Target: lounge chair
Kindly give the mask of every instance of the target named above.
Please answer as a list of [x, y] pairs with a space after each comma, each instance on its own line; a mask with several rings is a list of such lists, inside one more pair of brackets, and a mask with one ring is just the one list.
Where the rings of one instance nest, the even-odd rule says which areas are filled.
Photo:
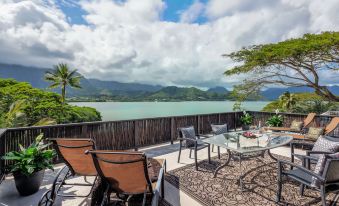
[[[53, 139], [47, 139], [53, 142], [53, 145], [57, 153], [59, 158], [66, 164], [57, 174], [53, 182], [52, 188], [44, 193], [40, 200], [38, 204], [40, 206], [49, 206], [53, 204], [57, 196], [68, 197], [88, 197], [91, 193], [93, 189], [95, 181], [97, 180], [97, 172], [91, 157], [85, 154], [85, 151], [95, 149], [95, 144], [93, 140], [89, 139], [81, 139], [59, 138]], [[90, 192], [86, 195], [73, 195], [63, 194], [59, 192], [62, 187], [69, 186], [79, 186], [90, 187]], [[75, 176], [84, 176], [85, 179], [84, 183], [67, 183], [65, 181]], [[92, 183], [88, 183], [86, 177], [91, 176], [95, 177], [94, 182]]]
[[[328, 135], [332, 132], [338, 127], [339, 123], [339, 117], [335, 117], [333, 118], [332, 118], [330, 122], [327, 124], [323, 131], [323, 134], [320, 135]], [[309, 140], [313, 140], [305, 137], [307, 137], [307, 134], [288, 134], [292, 136], [293, 136], [294, 139]]]
[[[193, 126], [189, 126], [191, 127], [184, 127], [178, 128], [178, 135], [179, 145], [178, 164], [180, 161], [181, 151], [183, 146], [191, 150], [190, 151], [189, 157], [191, 158], [192, 154], [192, 151], [194, 151], [194, 155], [195, 163], [196, 170], [198, 170], [198, 164], [197, 155], [197, 151], [202, 150], [200, 149], [208, 148], [208, 158], [209, 164], [211, 159], [210, 156], [210, 144], [205, 143], [200, 140], [200, 136], [204, 136], [202, 135], [197, 135]], [[184, 142], [184, 146], [183, 144]]]
[[309, 113], [305, 119], [303, 121], [302, 127], [299, 129], [294, 129], [290, 127], [267, 127], [265, 128], [273, 131], [288, 132], [292, 132], [301, 133], [303, 129], [307, 127], [311, 124], [314, 119], [316, 115], [316, 113]]
[[[322, 158], [323, 161], [318, 165], [321, 167], [316, 167], [315, 171], [310, 170], [310, 169], [305, 167], [305, 163], [303, 163], [303, 166], [295, 164], [291, 162], [283, 160], [278, 160], [278, 178], [277, 185], [278, 185], [276, 201], [279, 202], [281, 201], [281, 197], [283, 182], [283, 176], [288, 177], [300, 183], [301, 183], [300, 194], [303, 195], [305, 185], [311, 188], [319, 191], [321, 195], [321, 202], [323, 206], [326, 206], [326, 195], [331, 192], [335, 193], [339, 193], [339, 171], [339, 157], [338, 153], [332, 155], [324, 155]], [[294, 169], [287, 169], [288, 167], [283, 166], [289, 166]], [[313, 157], [308, 156], [307, 159], [311, 159]]]
[[[147, 204], [148, 205], [157, 206], [160, 196], [164, 199], [164, 176], [166, 161], [163, 159], [152, 159], [161, 165], [158, 173], [154, 171], [155, 167], [153, 167], [152, 160], [147, 162], [146, 154], [139, 152], [106, 151], [102, 150], [90, 150], [85, 153], [87, 154], [91, 154], [96, 168], [103, 184], [104, 192], [101, 198], [101, 205], [106, 205], [110, 204], [110, 199], [111, 193], [116, 193], [116, 195], [124, 204], [129, 202], [134, 197], [138, 195], [143, 197], [141, 201], [143, 206]], [[152, 203], [147, 203], [147, 195], [152, 195]], [[150, 177], [150, 173], [157, 174]], [[98, 200], [91, 200], [98, 202]]]

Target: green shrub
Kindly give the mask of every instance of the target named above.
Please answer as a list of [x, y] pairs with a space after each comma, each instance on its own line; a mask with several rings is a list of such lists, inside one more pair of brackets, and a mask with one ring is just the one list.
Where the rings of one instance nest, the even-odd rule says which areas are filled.
[[244, 125], [251, 125], [253, 120], [253, 118], [250, 114], [245, 111], [243, 111], [243, 114], [240, 118], [241, 123]]

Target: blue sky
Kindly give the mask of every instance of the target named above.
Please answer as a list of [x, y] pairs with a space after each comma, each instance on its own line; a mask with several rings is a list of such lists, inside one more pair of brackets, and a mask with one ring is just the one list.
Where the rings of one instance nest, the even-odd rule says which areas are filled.
[[[161, 20], [165, 21], [174, 22], [179, 22], [180, 20], [180, 14], [184, 11], [188, 9], [193, 3], [197, 2], [197, 0], [165, 0], [165, 8], [162, 14], [161, 15]], [[76, 3], [63, 3], [65, 2], [69, 2], [66, 0], [59, 0], [57, 3], [60, 8], [69, 19], [70, 24], [87, 24], [83, 17], [83, 16], [87, 14], [80, 6], [76, 6]], [[207, 18], [202, 14], [192, 23], [196, 23], [201, 24], [206, 22]], [[207, 0], [199, 0], [201, 3], [205, 4], [209, 1]]]

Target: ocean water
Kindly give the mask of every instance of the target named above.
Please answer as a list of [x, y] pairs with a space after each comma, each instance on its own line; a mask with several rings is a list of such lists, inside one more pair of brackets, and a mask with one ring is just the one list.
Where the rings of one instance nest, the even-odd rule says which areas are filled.
[[[234, 101], [193, 101], [191, 102], [76, 102], [70, 104], [80, 106], [86, 106], [95, 108], [101, 113], [103, 121], [135, 119], [156, 117], [177, 116], [184, 115], [203, 114], [225, 112], [232, 112]], [[259, 111], [270, 102], [264, 101], [251, 101], [247, 102], [244, 102], [242, 106], [247, 110], [254, 111]]]

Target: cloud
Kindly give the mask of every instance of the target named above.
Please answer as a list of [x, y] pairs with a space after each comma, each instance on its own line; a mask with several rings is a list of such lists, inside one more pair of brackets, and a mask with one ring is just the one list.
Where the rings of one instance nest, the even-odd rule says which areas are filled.
[[185, 23], [192, 23], [196, 21], [203, 11], [205, 6], [204, 4], [197, 0], [187, 9], [187, 10], [179, 12], [180, 14], [180, 22]]
[[[311, 1], [303, 0], [298, 1], [290, 0], [271, 1], [265, 0], [252, 1], [248, 0], [229, 0], [226, 5], [223, 0], [211, 0], [204, 4], [199, 1], [195, 1], [185, 10], [180, 12], [180, 22], [169, 22], [161, 19], [166, 3], [160, 0], [128, 0], [124, 1], [102, 0], [84, 0], [77, 2], [72, 0], [46, 1], [11, 1], [7, 0], [0, 3], [0, 62], [48, 67], [61, 62], [67, 62], [77, 69], [87, 77], [128, 82], [138, 82], [167, 85], [208, 87], [218, 85], [229, 87], [238, 82], [246, 76], [227, 78], [223, 76], [223, 72], [235, 64], [229, 59], [221, 58], [222, 54], [238, 50], [242, 47], [257, 44], [275, 42], [294, 37], [298, 37], [305, 33], [317, 33], [327, 30], [338, 30], [339, 6], [335, 0], [315, 0]], [[83, 25], [70, 24], [65, 14], [59, 7], [60, 3], [64, 5], [79, 6], [85, 13], [84, 18], [87, 24]], [[201, 16], [207, 17], [208, 21], [202, 24], [193, 23]], [[325, 83], [333, 83], [333, 76], [323, 75]]]

